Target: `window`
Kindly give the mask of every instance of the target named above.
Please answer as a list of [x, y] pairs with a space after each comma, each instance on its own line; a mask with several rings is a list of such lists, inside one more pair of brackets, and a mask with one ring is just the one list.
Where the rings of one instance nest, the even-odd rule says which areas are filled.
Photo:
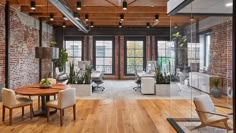
[[66, 72], [69, 73], [69, 69], [70, 69], [69, 63], [72, 62], [70, 63], [74, 62], [75, 68], [76, 68], [78, 64], [79, 63], [77, 62], [82, 60], [82, 41], [76, 40], [66, 40], [65, 43], [65, 47], [67, 51], [68, 55], [68, 62], [66, 64]]
[[106, 74], [111, 74], [115, 73], [113, 71], [114, 58], [113, 60], [113, 40], [102, 40], [98, 39], [100, 40], [95, 40], [95, 69], [98, 71], [103, 71], [105, 75]]
[[174, 67], [174, 62], [175, 64], [174, 58], [175, 54], [174, 56], [174, 42], [172, 41], [159, 41], [161, 40], [157, 41], [157, 58], [158, 64], [160, 68], [161, 71], [164, 72], [168, 73], [172, 71], [170, 70], [174, 70], [175, 69], [170, 67]]
[[145, 63], [144, 59], [145, 59], [144, 40], [137, 40], [133, 39], [131, 40], [127, 39], [126, 42], [126, 49], [125, 53], [126, 59], [125, 71], [127, 75], [132, 74], [134, 74], [136, 68], [137, 71], [143, 71], [144, 67], [145, 67], [144, 64]]
[[206, 32], [208, 33], [200, 34], [200, 70], [204, 70], [202, 71], [206, 70], [207, 72], [208, 68], [208, 67], [210, 63], [210, 50], [211, 36], [210, 32]]

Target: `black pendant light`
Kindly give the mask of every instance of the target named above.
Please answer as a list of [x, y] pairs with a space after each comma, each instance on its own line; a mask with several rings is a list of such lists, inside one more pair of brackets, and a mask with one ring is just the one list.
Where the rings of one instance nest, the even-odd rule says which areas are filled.
[[123, 10], [127, 10], [127, 1], [125, 0], [123, 2]]
[[158, 22], [159, 20], [159, 15], [155, 15], [155, 21]]
[[67, 21], [69, 19], [63, 15], [63, 19]]
[[78, 20], [80, 19], [80, 15], [76, 12], [74, 12], [74, 17], [77, 21]]
[[150, 28], [150, 23], [148, 21], [146, 24], [146, 28]]
[[119, 28], [122, 28], [122, 24], [123, 23], [119, 22]]
[[31, 0], [30, 7], [31, 10], [35, 10], [36, 8], [36, 2], [33, 0]]
[[81, 10], [81, 2], [79, 0], [77, 3], [77, 10]]
[[88, 21], [89, 19], [89, 15], [87, 14], [85, 14], [85, 21]]
[[93, 28], [94, 27], [94, 23], [92, 21], [90, 27]]
[[54, 19], [54, 14], [52, 13], [50, 13], [50, 21], [53, 21]]
[[124, 21], [124, 14], [121, 14], [120, 16], [120, 20], [121, 22]]
[[62, 27], [65, 28], [66, 27], [66, 23], [64, 21]]

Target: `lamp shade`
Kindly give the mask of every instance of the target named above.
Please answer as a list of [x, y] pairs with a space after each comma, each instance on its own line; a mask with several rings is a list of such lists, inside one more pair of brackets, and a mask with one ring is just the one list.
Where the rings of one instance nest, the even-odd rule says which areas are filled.
[[35, 58], [44, 59], [58, 59], [59, 57], [59, 48], [53, 47], [35, 47]]

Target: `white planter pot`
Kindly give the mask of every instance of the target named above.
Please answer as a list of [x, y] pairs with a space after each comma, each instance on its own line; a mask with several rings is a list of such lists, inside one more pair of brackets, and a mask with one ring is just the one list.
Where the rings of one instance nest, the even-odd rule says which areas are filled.
[[90, 84], [70, 84], [70, 88], [71, 87], [76, 89], [76, 94], [77, 98], [79, 96], [91, 96], [92, 92], [92, 88]]
[[170, 84], [156, 84], [155, 88], [156, 86], [156, 95], [159, 96], [170, 96], [171, 95], [170, 90]]

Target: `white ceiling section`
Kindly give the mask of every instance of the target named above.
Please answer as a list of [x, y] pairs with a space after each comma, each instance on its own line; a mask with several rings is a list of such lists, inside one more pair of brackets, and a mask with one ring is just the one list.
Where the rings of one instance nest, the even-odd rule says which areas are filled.
[[[176, 12], [176, 14], [185, 14], [189, 13], [196, 14], [232, 14], [232, 10], [233, 6], [228, 6], [227, 8], [226, 4], [231, 2], [232, 4], [233, 0], [193, 0], [192, 2], [185, 6], [183, 8]], [[176, 1], [174, 0], [170, 0], [167, 2]], [[189, 1], [187, 0], [186, 0], [184, 1]]]

